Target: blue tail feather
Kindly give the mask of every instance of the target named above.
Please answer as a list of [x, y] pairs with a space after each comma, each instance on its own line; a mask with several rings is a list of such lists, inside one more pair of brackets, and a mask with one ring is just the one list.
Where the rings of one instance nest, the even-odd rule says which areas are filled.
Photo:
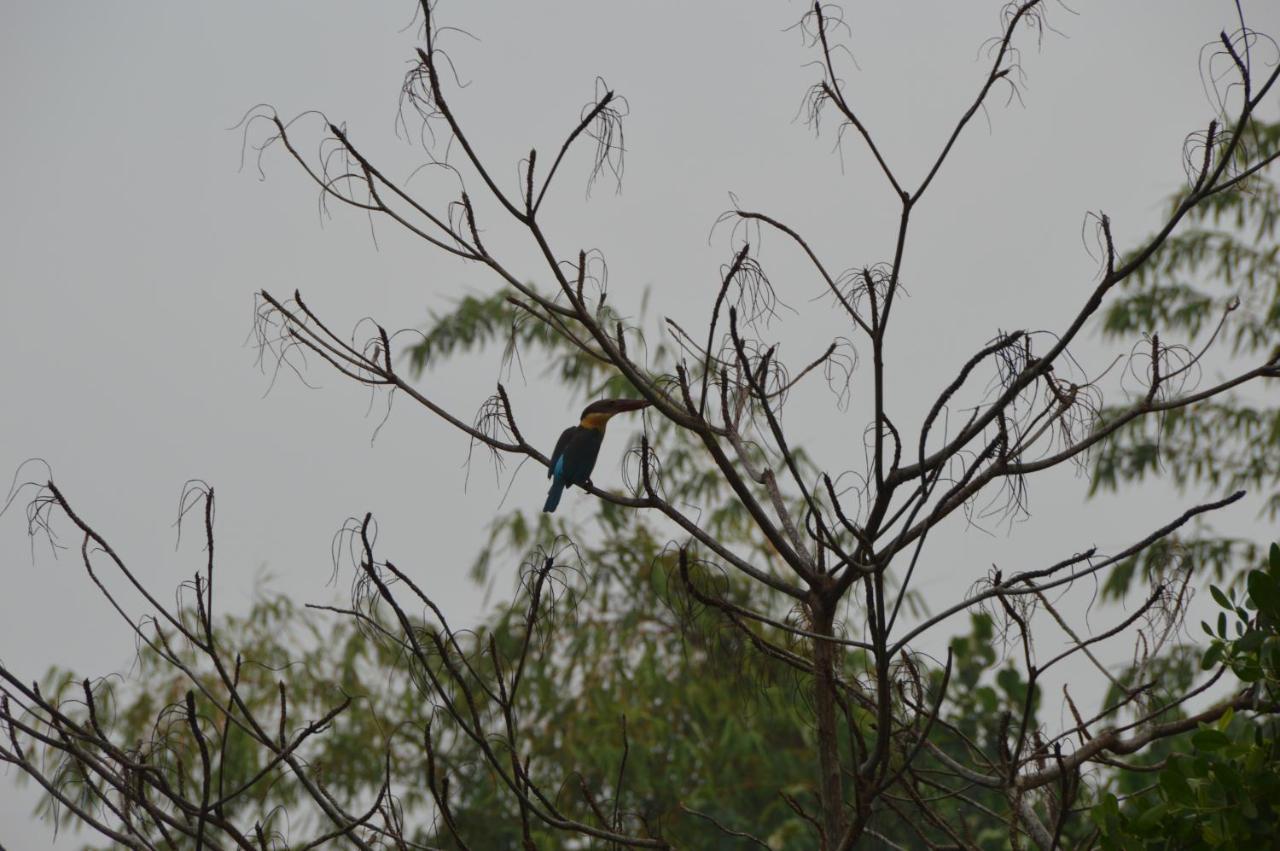
[[564, 480], [558, 475], [553, 477], [552, 484], [547, 496], [543, 511], [549, 513], [554, 512], [558, 506], [564, 487]]

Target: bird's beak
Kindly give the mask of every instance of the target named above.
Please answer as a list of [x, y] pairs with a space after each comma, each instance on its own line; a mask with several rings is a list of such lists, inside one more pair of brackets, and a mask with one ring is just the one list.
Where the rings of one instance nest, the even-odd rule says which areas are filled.
[[610, 413], [617, 413], [628, 412], [642, 409], [651, 405], [650, 401], [639, 399], [641, 400], [618, 400], [614, 402], [612, 406], [614, 410]]

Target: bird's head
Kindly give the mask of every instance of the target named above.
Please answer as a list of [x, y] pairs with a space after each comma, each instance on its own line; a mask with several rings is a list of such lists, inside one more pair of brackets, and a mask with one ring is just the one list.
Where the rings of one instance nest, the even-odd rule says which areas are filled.
[[650, 402], [645, 400], [627, 399], [607, 399], [593, 402], [583, 410], [580, 423], [583, 427], [603, 430], [609, 419], [614, 415], [625, 412], [639, 410], [649, 406]]

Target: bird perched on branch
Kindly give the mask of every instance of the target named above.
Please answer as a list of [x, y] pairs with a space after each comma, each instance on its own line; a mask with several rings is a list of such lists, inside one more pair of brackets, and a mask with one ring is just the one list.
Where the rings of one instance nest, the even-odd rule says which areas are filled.
[[583, 486], [590, 483], [590, 477], [595, 465], [608, 420], [616, 414], [641, 409], [651, 404], [646, 400], [606, 399], [589, 404], [582, 412], [580, 423], [565, 430], [559, 438], [551, 455], [547, 476], [553, 480], [542, 511], [554, 512], [558, 505], [564, 488], [574, 485]]

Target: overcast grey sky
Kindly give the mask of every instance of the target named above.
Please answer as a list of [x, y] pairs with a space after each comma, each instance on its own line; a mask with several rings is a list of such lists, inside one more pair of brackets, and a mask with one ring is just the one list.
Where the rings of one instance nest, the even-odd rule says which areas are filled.
[[[221, 605], [243, 608], [260, 573], [302, 602], [329, 600], [330, 538], [347, 516], [376, 512], [384, 554], [416, 569], [449, 611], [475, 618], [482, 598], [464, 574], [505, 488], [478, 469], [464, 492], [465, 439], [401, 399], [375, 443], [366, 392], [316, 368], [313, 391], [284, 375], [271, 392], [246, 343], [256, 289], [302, 293], [337, 328], [371, 315], [390, 328], [413, 327], [466, 292], [492, 292], [495, 282], [379, 224], [376, 249], [362, 216], [342, 210], [321, 226], [313, 188], [280, 152], [240, 171], [240, 132], [227, 131], [253, 103], [270, 102], [284, 115], [322, 108], [392, 175], [408, 176], [423, 155], [393, 134], [398, 91], [415, 43], [412, 2], [0, 2], [0, 149], [6, 169], [0, 216], [0, 468], [6, 479], [28, 457], [45, 458], [71, 501], [163, 597], [201, 561], [194, 539], [175, 552], [173, 523], [182, 482], [200, 476], [216, 486]], [[544, 215], [562, 255], [598, 246], [610, 261], [611, 304], [634, 312], [647, 285], [655, 312], [696, 327], [709, 310], [727, 235], [706, 236], [730, 193], [799, 227], [836, 268], [889, 260], [897, 209], [867, 153], [850, 139], [840, 156], [794, 117], [815, 72], [794, 24], [800, 2], [440, 1], [440, 20], [477, 36], [451, 40], [450, 54], [469, 86], [451, 101], [498, 176], [514, 183], [518, 158], [557, 145], [602, 76], [628, 100], [626, 180], [620, 196], [604, 185], [584, 200], [582, 160], [566, 173]], [[904, 277], [910, 295], [896, 317], [892, 400], [907, 423], [969, 353], [1001, 329], [1058, 327], [1091, 285], [1096, 267], [1080, 241], [1085, 212], [1105, 209], [1123, 246], [1151, 230], [1181, 174], [1182, 138], [1212, 118], [1197, 66], [1201, 46], [1235, 24], [1230, 0], [1074, 0], [1075, 15], [1056, 5], [1041, 49], [1024, 34], [1025, 106], [994, 99], [989, 120], [973, 123], [917, 215]], [[845, 3], [858, 69], [846, 70], [852, 99], [899, 171], [918, 180], [981, 83], [988, 61], [978, 48], [999, 29], [999, 0]], [[128, 668], [134, 645], [69, 556], [32, 555], [21, 509], [0, 516], [0, 658], [32, 678], [54, 663], [94, 676]], [[1032, 491], [1033, 519], [993, 535], [958, 528], [938, 542], [918, 586], [935, 601], [952, 599], [990, 567], [1034, 566], [1093, 544], [1115, 548], [1166, 519], [1185, 500], [1159, 490], [1118, 512], [1110, 499], [1082, 505], [1086, 483], [1066, 472]], [[802, 313], [779, 337], [795, 362], [820, 350], [830, 328], [815, 279], [787, 274], [780, 295]], [[569, 418], [563, 397], [535, 372], [510, 384], [524, 432], [549, 446]], [[433, 394], [467, 415], [492, 391], [498, 352], [423, 378]], [[857, 396], [838, 426], [791, 411], [795, 439], [835, 453], [857, 444], [865, 421]], [[30, 793], [10, 794], [11, 778], [0, 777], [0, 842], [12, 848], [45, 847], [48, 827], [29, 824]], [[529, 465], [513, 485], [510, 504], [540, 504], [545, 479]], [[1260, 0], [1244, 3], [1254, 28], [1280, 34], [1280, 6]], [[526, 245], [510, 246], [510, 268], [535, 281], [545, 277]], [[1081, 351], [1096, 367], [1112, 357], [1094, 335]], [[617, 476], [617, 434], [601, 459], [606, 481]], [[1246, 529], [1256, 523], [1253, 504], [1223, 523]], [[767, 243], [764, 257], [788, 268], [783, 244]], [[587, 510], [575, 493], [564, 507]]]

